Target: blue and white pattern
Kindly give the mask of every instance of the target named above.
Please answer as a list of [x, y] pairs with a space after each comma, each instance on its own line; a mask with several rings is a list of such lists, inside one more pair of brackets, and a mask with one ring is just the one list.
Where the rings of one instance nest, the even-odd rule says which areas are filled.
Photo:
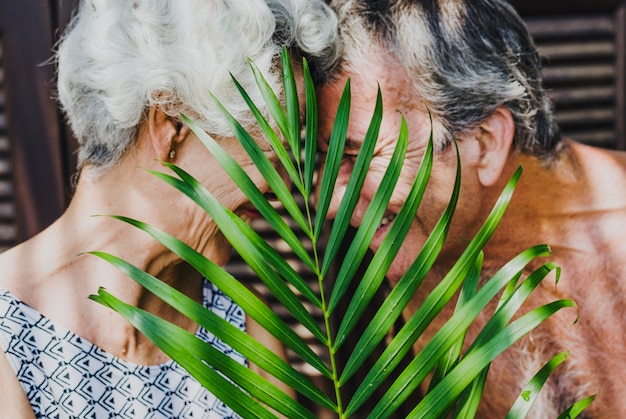
[[[159, 365], [145, 366], [132, 364], [115, 357], [42, 315], [0, 287], [0, 343], [24, 389], [38, 418], [155, 418], [232, 418], [237, 417], [230, 409], [205, 389], [179, 365], [172, 361]], [[242, 310], [209, 282], [205, 281], [203, 304], [208, 308], [239, 328], [245, 331], [245, 316]], [[246, 366], [246, 361], [242, 355], [233, 350], [201, 327], [196, 335]]]

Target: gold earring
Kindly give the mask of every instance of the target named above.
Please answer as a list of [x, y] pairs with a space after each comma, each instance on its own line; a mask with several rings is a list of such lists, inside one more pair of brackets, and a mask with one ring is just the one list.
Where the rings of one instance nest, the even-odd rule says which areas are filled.
[[173, 160], [176, 154], [175, 150], [171, 150], [169, 153], [169, 159], [172, 160]]

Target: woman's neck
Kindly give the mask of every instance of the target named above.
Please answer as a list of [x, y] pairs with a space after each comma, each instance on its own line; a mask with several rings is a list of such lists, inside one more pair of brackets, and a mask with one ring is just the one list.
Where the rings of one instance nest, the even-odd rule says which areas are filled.
[[95, 180], [82, 179], [68, 209], [55, 223], [33, 238], [0, 256], [0, 263], [3, 273], [0, 284], [39, 312], [85, 338], [110, 353], [139, 364], [150, 364], [164, 359], [162, 354], [120, 316], [108, 309], [88, 299], [89, 295], [95, 294], [101, 286], [123, 301], [156, 314], [192, 332], [197, 329], [197, 325], [185, 318], [107, 262], [86, 252], [101, 251], [115, 255], [146, 271], [200, 302], [202, 297], [202, 284], [200, 275], [146, 233], [124, 222], [105, 216], [93, 216], [97, 214], [116, 214], [138, 219], [167, 230], [171, 228], [160, 214], [154, 199], [148, 200], [143, 192], [129, 184], [116, 184], [107, 178], [103, 177]]

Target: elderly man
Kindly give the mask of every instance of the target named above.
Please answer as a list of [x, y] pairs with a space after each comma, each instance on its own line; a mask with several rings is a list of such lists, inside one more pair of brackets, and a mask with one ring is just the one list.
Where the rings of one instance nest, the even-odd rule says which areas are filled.
[[[587, 412], [593, 417], [626, 417], [626, 345], [622, 336], [626, 322], [622, 292], [626, 284], [626, 153], [595, 149], [561, 137], [541, 82], [540, 60], [526, 27], [511, 6], [503, 0], [338, 0], [331, 3], [339, 17], [344, 51], [336, 71], [319, 88], [321, 143], [327, 142], [344, 83], [350, 77], [353, 96], [345, 157], [330, 212], [332, 216], [369, 123], [379, 84], [382, 91], [384, 108], [383, 120], [375, 154], [352, 224], [358, 226], [363, 209], [369, 204], [392, 154], [403, 114], [409, 127], [409, 143], [404, 172], [394, 192], [388, 211], [371, 247], [375, 252], [405, 199], [421, 161], [431, 129], [428, 109], [434, 118], [435, 160], [429, 186], [404, 245], [387, 276], [391, 283], [398, 280], [412, 262], [449, 201], [457, 167], [453, 138], [457, 137], [462, 169], [461, 195], [446, 244], [423, 288], [432, 289], [459, 255], [485, 219], [508, 179], [520, 165], [525, 169], [508, 210], [485, 250], [484, 275], [489, 276], [523, 249], [539, 243], [548, 243], [553, 251], [552, 260], [564, 268], [557, 290], [549, 280], [531, 298], [530, 307], [558, 298], [573, 298], [580, 306], [580, 321], [572, 327], [571, 315], [552, 319], [501, 357], [493, 364], [478, 417], [503, 417], [529, 378], [552, 356], [564, 348], [572, 351], [568, 362], [555, 371], [534, 408], [533, 417], [555, 417], [575, 401], [597, 392], [598, 397]], [[413, 314], [422, 301], [418, 294], [405, 313]]]

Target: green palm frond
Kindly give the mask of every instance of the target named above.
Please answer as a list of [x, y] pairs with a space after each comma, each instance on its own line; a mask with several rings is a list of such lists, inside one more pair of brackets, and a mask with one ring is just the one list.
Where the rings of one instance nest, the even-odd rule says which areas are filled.
[[[307, 62], [303, 60], [305, 115], [304, 134], [301, 127], [298, 94], [289, 56], [283, 49], [283, 104], [252, 62], [250, 66], [265, 103], [256, 105], [237, 81], [232, 79], [282, 166], [279, 172], [257, 143], [214, 96], [210, 96], [284, 208], [291, 223], [274, 208], [235, 160], [189, 118], [184, 120], [303, 265], [318, 279], [314, 287], [253, 229], [225, 207], [188, 173], [173, 164], [163, 163], [172, 173], [151, 172], [183, 193], [205, 210], [251, 269], [294, 320], [305, 328], [328, 352], [318, 355], [302, 337], [236, 278], [175, 237], [143, 222], [119, 216], [114, 217], [148, 233], [206, 277], [306, 364], [315, 369], [335, 388], [330, 396], [292, 366], [252, 338], [176, 290], [112, 254], [94, 252], [237, 351], [265, 371], [295, 390], [301, 397], [344, 418], [352, 416], [381, 388], [383, 393], [368, 416], [377, 418], [392, 417], [403, 402], [412, 396], [428, 375], [433, 373], [428, 391], [411, 412], [409, 417], [474, 417], [491, 361], [558, 310], [575, 306], [571, 300], [558, 300], [528, 311], [512, 322], [514, 315], [549, 273], [559, 268], [548, 262], [523, 279], [522, 272], [534, 259], [551, 254], [547, 245], [539, 245], [522, 252], [479, 286], [482, 271], [483, 249], [504, 214], [521, 173], [520, 168], [510, 180], [486, 221], [457, 261], [410, 319], [389, 338], [391, 330], [431, 269], [444, 244], [459, 194], [461, 177], [458, 169], [450, 202], [414, 262], [378, 308], [352, 350], [343, 345], [355, 326], [364, 322], [364, 314], [398, 252], [423, 197], [433, 163], [432, 133], [421, 165], [408, 196], [377, 252], [365, 263], [370, 242], [385, 213], [404, 162], [409, 134], [403, 118], [393, 157], [353, 239], [348, 240], [349, 225], [373, 155], [382, 119], [382, 97], [379, 90], [370, 124], [334, 220], [326, 220], [344, 152], [351, 100], [350, 83], [346, 83], [337, 111], [322, 172], [314, 186], [317, 157], [317, 111], [315, 91]], [[273, 410], [290, 418], [315, 417], [312, 411], [256, 373], [236, 363], [196, 337], [145, 311], [132, 307], [102, 289], [91, 298], [119, 312], [207, 388], [244, 418], [273, 417]], [[550, 361], [533, 379], [512, 408], [509, 418], [524, 417], [550, 373], [566, 358], [562, 353]], [[458, 294], [454, 314], [407, 364], [401, 362], [412, 350], [415, 343], [447, 304]], [[467, 330], [490, 303], [499, 298], [497, 308], [473, 342], [465, 342]], [[322, 327], [300, 298], [305, 299], [324, 315]], [[568, 414], [577, 414], [591, 402], [591, 397], [573, 405]], [[383, 352], [373, 360], [374, 350], [385, 338], [389, 339]], [[358, 390], [348, 397], [341, 389], [350, 383]], [[310, 243], [304, 243], [291, 225], [297, 225]], [[336, 318], [339, 304], [347, 306], [343, 318]], [[357, 371], [365, 368], [369, 372], [356, 383]], [[293, 189], [303, 196], [304, 207], [299, 206]], [[311, 205], [314, 188], [318, 189], [316, 208]], [[380, 387], [387, 378], [393, 382], [386, 391]], [[286, 184], [279, 173], [285, 171], [291, 184]], [[268, 109], [271, 120], [267, 120], [260, 108]], [[328, 238], [324, 246], [320, 244], [324, 232]]]
[[507, 418], [525, 417], [532, 405], [532, 403], [537, 397], [542, 387], [554, 369], [564, 362], [570, 353], [564, 352], [553, 357], [533, 378], [524, 389], [518, 398], [515, 402], [507, 416]]

